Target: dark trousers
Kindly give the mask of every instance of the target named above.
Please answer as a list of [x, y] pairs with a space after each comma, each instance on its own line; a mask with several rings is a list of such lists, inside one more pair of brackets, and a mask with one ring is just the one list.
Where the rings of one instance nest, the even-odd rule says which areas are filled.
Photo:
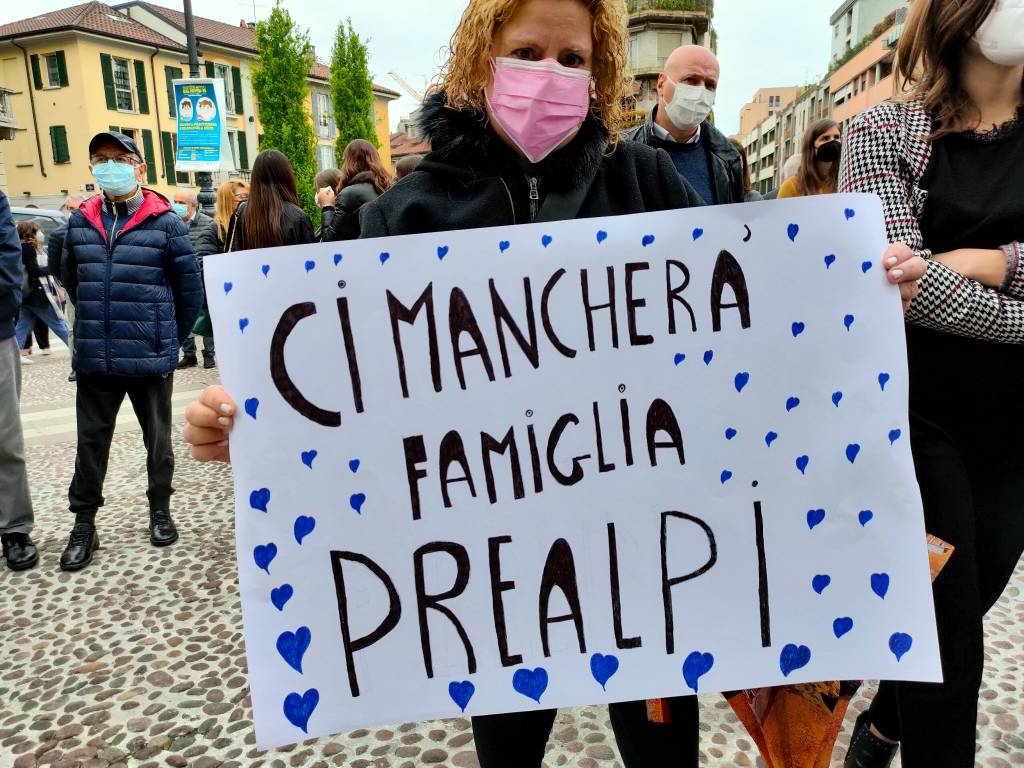
[[[944, 683], [938, 684], [882, 682], [870, 709], [870, 720], [883, 735], [901, 742], [903, 768], [974, 768], [977, 708], [984, 661], [982, 616], [995, 604], [1012, 575], [1024, 548], [1024, 454], [1015, 440], [966, 441], [953, 438], [933, 424], [912, 419], [912, 444], [918, 480], [922, 493], [927, 531], [954, 545], [955, 551], [933, 586]], [[956, 446], [974, 443], [971, 448], [962, 450]]]
[[173, 376], [157, 377], [126, 377], [80, 374], [77, 381], [76, 407], [78, 442], [74, 476], [69, 489], [69, 508], [72, 513], [97, 511], [104, 503], [102, 492], [108, 463], [110, 447], [120, 406], [127, 394], [141, 426], [147, 454], [148, 495], [150, 510], [167, 510], [173, 490], [171, 486], [174, 466], [174, 458], [170, 437]]
[[[698, 706], [696, 696], [670, 698], [671, 723], [665, 724], [649, 723], [644, 700], [609, 705], [610, 720], [625, 768], [697, 768], [699, 756]], [[471, 718], [480, 768], [537, 768], [541, 766], [548, 738], [558, 710], [543, 710], [532, 712], [512, 713]]]
[[[197, 349], [194, 335], [189, 335], [180, 346], [185, 357], [195, 358], [197, 354]], [[203, 336], [203, 353], [204, 359], [213, 359], [215, 355], [215, 346], [214, 337], [212, 336]]]

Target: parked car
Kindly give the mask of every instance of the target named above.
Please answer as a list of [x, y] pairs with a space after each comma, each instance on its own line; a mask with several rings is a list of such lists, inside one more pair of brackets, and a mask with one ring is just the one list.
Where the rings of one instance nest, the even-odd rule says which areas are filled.
[[[45, 239], [52, 232], [67, 222], [68, 218], [63, 212], [57, 210], [21, 207], [11, 207], [13, 221], [34, 221], [38, 223]], [[44, 240], [43, 248], [45, 252], [45, 240]]]

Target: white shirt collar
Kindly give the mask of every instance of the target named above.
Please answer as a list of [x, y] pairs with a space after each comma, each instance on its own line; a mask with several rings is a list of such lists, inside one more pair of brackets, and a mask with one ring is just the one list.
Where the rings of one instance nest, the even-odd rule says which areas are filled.
[[701, 134], [701, 127], [699, 124], [693, 137], [689, 140], [685, 142], [678, 142], [666, 129], [656, 122], [652, 122], [654, 133], [659, 140], [675, 143], [682, 143], [688, 145], [696, 144], [700, 142]]

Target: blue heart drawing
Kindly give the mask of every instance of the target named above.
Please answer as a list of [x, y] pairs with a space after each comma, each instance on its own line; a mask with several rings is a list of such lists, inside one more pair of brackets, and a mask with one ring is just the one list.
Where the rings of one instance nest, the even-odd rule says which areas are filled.
[[882, 391], [884, 392], [887, 384], [888, 384], [891, 378], [890, 374], [884, 372], [879, 374], [878, 378], [878, 382]]
[[314, 260], [307, 260], [304, 265], [306, 273], [308, 273], [314, 270], [316, 265]]
[[807, 468], [809, 464], [809, 457], [806, 455], [802, 455], [796, 459], [795, 464], [797, 468], [801, 473], [801, 474], [805, 474]]
[[546, 248], [553, 242], [553, 238], [549, 235], [543, 235], [541, 239], [542, 247]]
[[686, 359], [686, 355], [682, 353], [676, 353], [674, 356], [674, 362], [675, 366], [679, 366]]
[[848, 617], [839, 617], [834, 620], [833, 625], [833, 631], [837, 639], [842, 637], [852, 630], [854, 623], [852, 618]]
[[733, 473], [728, 470], [723, 470], [720, 476], [720, 483], [724, 485], [727, 482], [733, 477]]
[[249, 318], [241, 318], [238, 322], [239, 330], [243, 333], [250, 323]]
[[725, 430], [725, 436], [727, 440], [731, 440], [735, 438], [738, 433], [735, 428], [730, 427]]
[[444, 246], [439, 246], [437, 249], [437, 256], [439, 260], [443, 260], [447, 255], [449, 251], [449, 247], [446, 245]]
[[698, 227], [698, 228], [693, 229], [692, 233], [692, 237], [693, 241], [696, 241], [702, 237], [704, 233], [703, 229]]
[[317, 689], [309, 689], [301, 696], [297, 693], [290, 693], [285, 699], [283, 705], [283, 711], [286, 718], [290, 723], [308, 734], [307, 726], [310, 719], [319, 702], [319, 693]]
[[798, 337], [800, 335], [804, 332], [806, 327], [803, 322], [794, 322], [792, 325], [792, 334], [794, 338]]
[[603, 243], [608, 237], [608, 233], [603, 230], [599, 230], [596, 234], [596, 240], [598, 244]]
[[807, 646], [791, 644], [787, 644], [782, 650], [780, 657], [780, 668], [785, 678], [792, 672], [807, 666], [811, 658], [811, 651]]
[[824, 257], [824, 262], [827, 270], [831, 267], [831, 265], [835, 263], [836, 259], [836, 254], [829, 254]]
[[270, 265], [269, 264], [265, 264], [261, 266], [261, 271], [264, 276], [264, 277], [268, 277], [270, 269]]
[[790, 224], [787, 229], [787, 233], [789, 238], [792, 242], [796, 242], [795, 241], [800, 229], [797, 224]]
[[823, 522], [826, 516], [826, 511], [823, 509], [812, 509], [807, 512], [806, 519], [809, 529], [813, 530], [815, 527]]
[[704, 353], [703, 360], [706, 366], [709, 366], [713, 360], [714, 356], [713, 350], [708, 350]]
[[510, 247], [510, 241], [504, 240], [499, 242], [499, 249], [500, 253], [506, 252]]
[[250, 398], [245, 400], [244, 407], [245, 412], [254, 420], [257, 418], [257, 413], [260, 403], [259, 398]]
[[871, 588], [874, 593], [882, 599], [885, 599], [890, 585], [890, 576], [886, 573], [876, 573], [871, 575], [870, 580]]
[[287, 631], [280, 634], [276, 643], [277, 650], [286, 663], [301, 674], [302, 670], [302, 659], [311, 642], [311, 630], [305, 626], [300, 626], [295, 633]]
[[251, 492], [249, 499], [250, 506], [254, 509], [263, 512], [268, 512], [268, 507], [271, 496], [270, 490], [266, 488], [262, 488]]
[[832, 402], [834, 406], [838, 408], [844, 396], [842, 391], [838, 391], [832, 394]]
[[590, 660], [590, 666], [591, 672], [595, 680], [601, 685], [602, 689], [606, 690], [606, 684], [611, 678], [618, 671], [620, 663], [618, 658], [613, 655], [605, 655], [598, 653], [594, 653]]
[[353, 474], [357, 473], [359, 469], [361, 463], [359, 459], [353, 459], [348, 462], [348, 466], [350, 470]]
[[710, 653], [703, 653], [695, 651], [687, 656], [682, 666], [682, 674], [685, 682], [695, 693], [698, 692], [698, 687], [699, 679], [713, 668], [715, 661], [714, 656]]
[[475, 693], [475, 685], [469, 681], [453, 682], [449, 683], [448, 692], [450, 697], [463, 713]]
[[894, 445], [898, 441], [902, 435], [902, 431], [899, 429], [892, 429], [888, 434], [890, 445]]
[[533, 670], [519, 669], [514, 673], [512, 681], [513, 690], [539, 703], [542, 696], [548, 685], [548, 674], [544, 668], [539, 667]]
[[333, 256], [333, 262], [335, 266], [339, 265], [343, 259], [343, 255], [340, 253], [335, 253]]
[[275, 558], [277, 554], [277, 548], [275, 543], [270, 543], [266, 545], [259, 545], [255, 547], [253, 553], [254, 561], [257, 567], [269, 574], [269, 566]]
[[366, 501], [366, 495], [362, 493], [357, 493], [350, 496], [350, 507], [360, 515], [363, 506]]
[[381, 252], [378, 257], [381, 265], [383, 266], [390, 258], [390, 252]]
[[773, 431], [767, 433], [765, 440], [766, 445], [770, 448], [771, 446], [779, 437], [777, 433]]
[[858, 515], [858, 520], [861, 526], [864, 527], [873, 519], [874, 515], [873, 511], [869, 510], [861, 510]]
[[862, 272], [866, 274], [867, 272], [871, 270], [873, 266], [873, 262], [869, 261], [864, 261], [861, 266]]
[[300, 516], [295, 520], [293, 530], [295, 539], [300, 546], [303, 542], [303, 539], [311, 533], [316, 528], [316, 522], [313, 517], [305, 516]]
[[909, 634], [898, 632], [892, 635], [889, 640], [889, 647], [899, 663], [902, 658], [912, 648], [913, 639]]
[[844, 318], [844, 324], [848, 332], [850, 331], [855, 321], [855, 317], [851, 314], [847, 314]]
[[287, 583], [271, 590], [271, 602], [279, 611], [283, 611], [285, 606], [294, 595], [294, 590], [292, 586]]
[[735, 375], [734, 384], [737, 392], [742, 392], [749, 382], [750, 378], [749, 372], [742, 372]]
[[800, 399], [794, 396], [788, 398], [786, 404], [786, 409], [789, 413], [800, 405]]
[[824, 591], [831, 583], [831, 576], [824, 574], [813, 576], [812, 583], [812, 588], [817, 594], [821, 595]]
[[855, 209], [846, 208], [844, 213], [846, 220], [853, 219], [856, 214]]
[[312, 469], [313, 462], [319, 453], [315, 449], [313, 450], [303, 451], [301, 454], [301, 460], [308, 468]]
[[860, 450], [860, 445], [855, 443], [847, 445], [845, 452], [847, 460], [852, 464], [854, 464], [859, 454]]
[[655, 240], [655, 236], [649, 234], [642, 237], [642, 247], [648, 247], [653, 244], [654, 244]]
[[226, 295], [230, 293], [233, 287], [233, 283], [231, 282], [225, 282], [223, 286], [225, 294]]

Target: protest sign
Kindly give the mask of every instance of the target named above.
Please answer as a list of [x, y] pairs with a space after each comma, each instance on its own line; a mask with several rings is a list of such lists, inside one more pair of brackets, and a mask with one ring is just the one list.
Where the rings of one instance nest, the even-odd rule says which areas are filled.
[[231, 438], [241, 597], [258, 742], [264, 747], [373, 724], [691, 694], [821, 680], [875, 678], [936, 681], [940, 675], [921, 504], [908, 443], [906, 353], [899, 296], [877, 264], [886, 245], [879, 200], [868, 196], [827, 197], [244, 252], [207, 257], [206, 281], [224, 384], [241, 409]]
[[177, 147], [175, 159], [175, 170], [182, 172], [215, 172], [232, 166], [222, 150], [228, 146], [227, 127], [222, 110], [225, 101], [223, 80], [218, 79], [181, 79], [172, 81], [177, 114]]

